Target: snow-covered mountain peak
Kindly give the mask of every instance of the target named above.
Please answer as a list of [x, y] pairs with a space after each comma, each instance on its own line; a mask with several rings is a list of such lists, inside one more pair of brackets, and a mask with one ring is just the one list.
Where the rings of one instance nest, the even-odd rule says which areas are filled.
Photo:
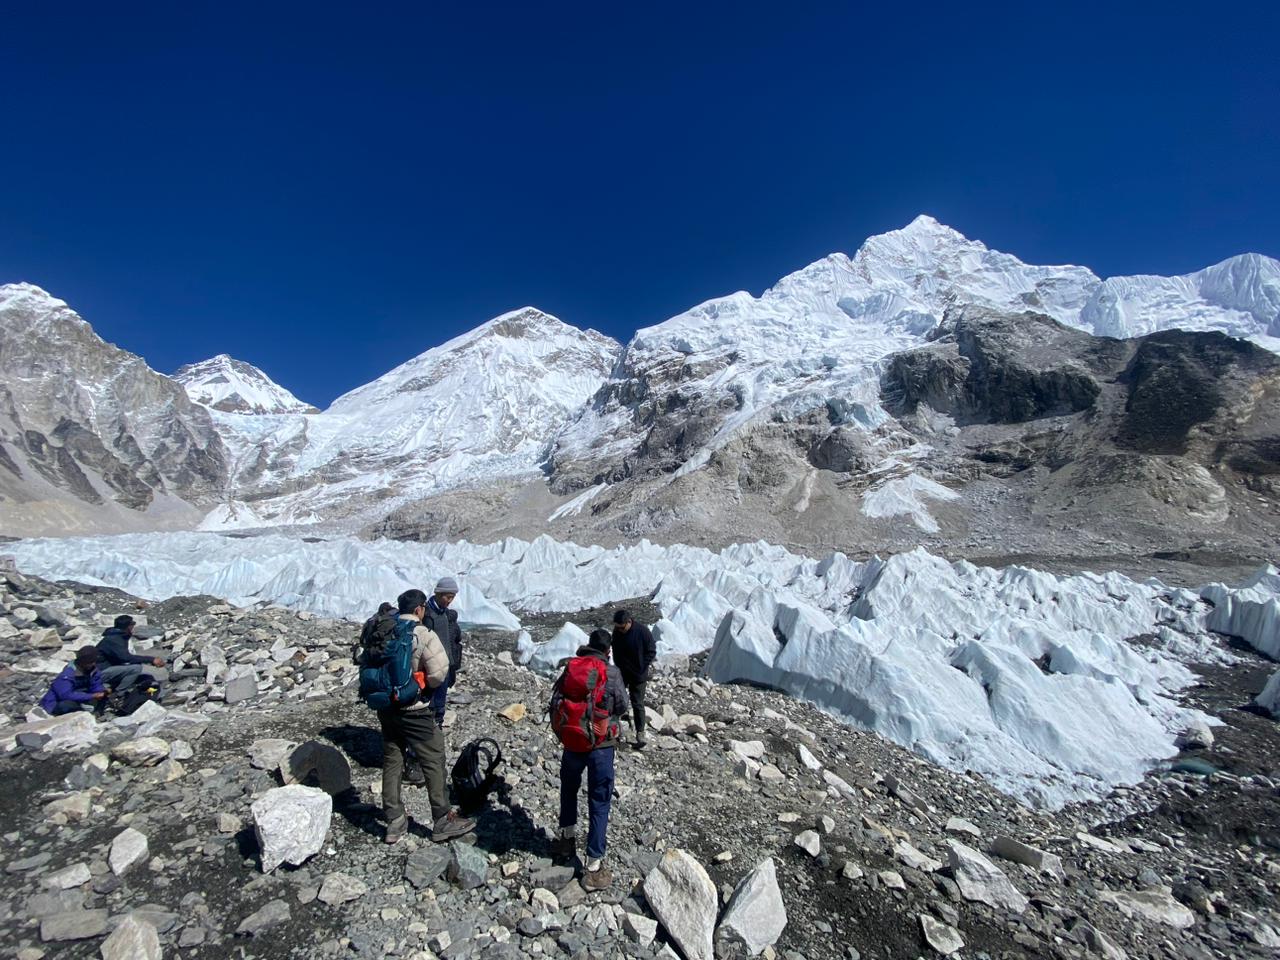
[[24, 282], [0, 285], [0, 310], [6, 315], [6, 322], [13, 323], [21, 319], [24, 323], [44, 327], [61, 323], [74, 324], [80, 330], [88, 329], [88, 324], [64, 301], [55, 297], [39, 286]]
[[199, 363], [184, 365], [171, 377], [182, 386], [192, 400], [209, 408], [228, 413], [260, 415], [318, 412], [316, 408], [297, 399], [290, 391], [276, 383], [259, 368], [223, 353]]

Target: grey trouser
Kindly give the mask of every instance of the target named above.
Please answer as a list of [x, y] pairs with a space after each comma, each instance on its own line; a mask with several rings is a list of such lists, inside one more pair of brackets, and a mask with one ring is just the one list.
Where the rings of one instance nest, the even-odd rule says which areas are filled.
[[125, 691], [131, 688], [143, 673], [143, 664], [125, 664], [124, 665], [103, 667], [100, 672], [104, 685], [112, 691]]
[[410, 711], [391, 709], [378, 711], [383, 741], [382, 802], [388, 823], [405, 816], [401, 789], [406, 760], [405, 749], [411, 748], [425, 775], [433, 822], [446, 815], [449, 809], [445, 788], [445, 738], [429, 708]]

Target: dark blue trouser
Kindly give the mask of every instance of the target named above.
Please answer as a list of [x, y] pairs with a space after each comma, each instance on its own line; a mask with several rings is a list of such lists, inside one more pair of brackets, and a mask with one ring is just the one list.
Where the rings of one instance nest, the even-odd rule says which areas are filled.
[[614, 770], [615, 748], [609, 747], [582, 753], [563, 750], [560, 769], [561, 801], [559, 824], [562, 828], [576, 825], [578, 817], [578, 797], [584, 769], [587, 773], [589, 826], [586, 850], [588, 857], [601, 858], [605, 855], [607, 826], [615, 779]]
[[438, 686], [433, 692], [431, 700], [431, 706], [434, 712], [438, 726], [443, 727], [447, 704], [447, 697], [448, 691], [455, 681], [456, 672], [451, 668], [445, 681]]

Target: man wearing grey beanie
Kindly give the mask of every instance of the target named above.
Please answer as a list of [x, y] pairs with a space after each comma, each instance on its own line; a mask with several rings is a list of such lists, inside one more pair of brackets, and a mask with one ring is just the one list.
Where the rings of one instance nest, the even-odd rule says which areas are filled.
[[434, 691], [431, 702], [438, 724], [443, 728], [446, 711], [448, 690], [454, 683], [462, 662], [463, 635], [459, 626], [457, 611], [449, 608], [459, 592], [458, 582], [452, 577], [446, 576], [439, 579], [434, 588], [433, 596], [429, 599], [423, 623], [440, 638], [449, 658], [450, 669], [445, 681]]

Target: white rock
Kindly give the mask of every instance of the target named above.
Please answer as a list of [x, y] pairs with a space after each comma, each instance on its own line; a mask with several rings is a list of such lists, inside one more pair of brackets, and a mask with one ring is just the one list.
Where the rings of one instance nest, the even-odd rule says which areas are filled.
[[110, 750], [112, 757], [131, 766], [154, 766], [169, 758], [170, 744], [159, 737], [139, 737], [119, 744]]
[[926, 941], [939, 954], [946, 956], [956, 952], [964, 947], [964, 942], [955, 928], [940, 922], [926, 914], [921, 914], [919, 918], [921, 923], [922, 931]]
[[1101, 900], [1114, 904], [1126, 917], [1143, 919], [1164, 924], [1179, 929], [1190, 928], [1195, 922], [1194, 912], [1174, 899], [1169, 888], [1162, 887], [1139, 891], [1115, 891], [1105, 890], [1101, 892]]
[[737, 756], [754, 760], [759, 760], [764, 758], [766, 754], [765, 744], [760, 740], [747, 741], [729, 740], [726, 745], [727, 751]]
[[170, 747], [170, 759], [177, 761], [190, 760], [194, 755], [194, 751], [190, 744], [184, 740], [176, 740], [171, 742]]
[[151, 923], [131, 913], [122, 920], [100, 946], [102, 960], [160, 960], [162, 954], [157, 930]]
[[645, 878], [643, 885], [646, 900], [670, 937], [682, 951], [687, 960], [714, 960], [713, 937], [718, 909], [718, 899], [715, 886], [701, 864], [684, 850], [669, 848], [661, 860]]
[[905, 866], [928, 873], [932, 873], [942, 868], [942, 862], [928, 856], [923, 853], [906, 841], [899, 841], [895, 847], [895, 853], [897, 857]]
[[656, 920], [640, 915], [632, 913], [625, 913], [623, 919], [623, 928], [629, 938], [643, 948], [650, 947], [657, 934], [658, 924]]
[[898, 872], [890, 870], [883, 870], [878, 873], [878, 877], [883, 884], [890, 889], [901, 890], [906, 890], [906, 885], [905, 880]]
[[60, 799], [52, 801], [44, 806], [45, 813], [49, 815], [63, 814], [69, 821], [80, 821], [86, 819], [91, 812], [92, 802], [91, 794], [87, 791], [78, 791]]
[[96, 745], [100, 735], [100, 727], [91, 713], [81, 711], [49, 719], [30, 722], [16, 727], [12, 732], [17, 744], [29, 750], [45, 750], [49, 752], [70, 752]]
[[774, 945], [787, 924], [787, 915], [776, 875], [776, 866], [772, 858], [767, 858], [740, 881], [733, 893], [716, 932], [716, 939], [743, 945], [750, 956], [758, 956], [765, 948]]
[[294, 784], [269, 790], [252, 804], [251, 809], [261, 853], [263, 872], [271, 872], [282, 863], [298, 866], [322, 849], [329, 830], [332, 814], [332, 798], [325, 791], [299, 784]]
[[368, 892], [368, 886], [361, 880], [339, 872], [326, 875], [317, 896], [320, 901], [331, 906], [336, 906], [359, 898]]
[[946, 833], [961, 833], [980, 838], [982, 834], [980, 829], [970, 821], [966, 819], [958, 817], [950, 817], [945, 826]]
[[146, 859], [149, 855], [148, 837], [135, 828], [129, 827], [116, 836], [111, 843], [108, 859], [111, 871], [117, 876], [123, 875], [127, 870]]
[[797, 745], [797, 756], [803, 766], [810, 771], [817, 772], [821, 770], [823, 765], [805, 745], [802, 743]]
[[977, 850], [955, 840], [949, 840], [950, 852], [949, 860], [953, 877], [964, 897], [969, 900], [982, 902], [1018, 913], [1023, 912], [1029, 904], [1028, 899], [1017, 889], [1003, 872]]
[[817, 857], [821, 852], [821, 840], [818, 833], [813, 830], [806, 830], [797, 835], [793, 841], [794, 845], [803, 850], [813, 857]]
[[80, 886], [91, 881], [92, 875], [87, 864], [80, 862], [44, 876], [41, 881], [43, 885], [52, 889], [65, 890]]
[[1086, 832], [1081, 831], [1076, 833], [1076, 838], [1086, 846], [1099, 851], [1111, 854], [1123, 854], [1128, 852], [1116, 844], [1102, 838], [1097, 837]]
[[1004, 836], [995, 838], [990, 848], [991, 853], [1006, 860], [1022, 864], [1061, 880], [1065, 879], [1065, 874], [1061, 859], [1053, 854], [1028, 845], [1014, 839]]
[[1177, 737], [1175, 744], [1181, 749], [1207, 749], [1213, 746], [1215, 737], [1209, 726], [1204, 720], [1196, 719]]
[[294, 741], [284, 739], [268, 738], [254, 741], [248, 748], [248, 754], [251, 765], [257, 769], [267, 770], [279, 767], [281, 763], [298, 744]]

